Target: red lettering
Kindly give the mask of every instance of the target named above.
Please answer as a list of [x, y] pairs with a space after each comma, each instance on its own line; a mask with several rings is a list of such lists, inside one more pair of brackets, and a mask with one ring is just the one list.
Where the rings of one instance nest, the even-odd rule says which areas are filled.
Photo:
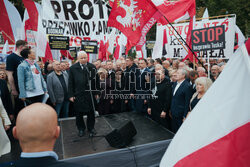
[[199, 31], [195, 31], [194, 30], [193, 35], [195, 39], [194, 38], [193, 43], [199, 43], [200, 41], [199, 37], [197, 36], [199, 33]]
[[208, 22], [209, 23], [204, 23], [204, 28], [209, 28], [210, 27], [210, 23]]
[[205, 33], [206, 29], [204, 29], [202, 30], [199, 31], [202, 33], [202, 42], [205, 42]]
[[214, 29], [212, 28], [208, 30], [207, 33], [208, 41], [210, 42], [214, 41]]
[[220, 22], [213, 22], [212, 24], [215, 26], [218, 26], [216, 25]]
[[219, 36], [223, 34], [223, 28], [222, 27], [218, 27], [217, 29], [216, 27], [216, 40], [219, 40]]

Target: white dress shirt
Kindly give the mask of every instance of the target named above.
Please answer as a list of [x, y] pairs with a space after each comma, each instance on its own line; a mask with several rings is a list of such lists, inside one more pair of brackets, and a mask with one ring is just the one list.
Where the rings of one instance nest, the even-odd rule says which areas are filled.
[[180, 86], [184, 81], [184, 80], [180, 82], [177, 82], [177, 84], [174, 91], [173, 95], [175, 95], [176, 92]]

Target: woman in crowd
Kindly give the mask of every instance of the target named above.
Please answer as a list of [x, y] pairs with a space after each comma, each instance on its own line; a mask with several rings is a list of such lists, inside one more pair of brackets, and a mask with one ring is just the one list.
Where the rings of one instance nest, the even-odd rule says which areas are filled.
[[18, 67], [17, 71], [18, 73], [18, 83], [20, 92], [19, 97], [22, 100], [28, 105], [38, 102], [42, 102], [43, 97], [46, 92], [47, 94], [47, 90], [46, 83], [43, 78], [41, 70], [39, 66], [35, 61], [36, 57], [35, 53], [32, 49], [28, 48], [22, 51], [21, 54], [25, 59]]
[[209, 88], [212, 84], [212, 80], [208, 78], [204, 77], [200, 77], [195, 80], [196, 90], [196, 91], [193, 95], [190, 101], [190, 110], [188, 114], [187, 113], [187, 117], [197, 104], [204, 95]]
[[6, 112], [2, 103], [1, 98], [0, 100], [0, 156], [9, 153], [11, 149], [10, 144], [10, 142], [7, 135], [5, 131], [9, 129], [11, 124], [10, 120], [9, 119], [7, 112]]

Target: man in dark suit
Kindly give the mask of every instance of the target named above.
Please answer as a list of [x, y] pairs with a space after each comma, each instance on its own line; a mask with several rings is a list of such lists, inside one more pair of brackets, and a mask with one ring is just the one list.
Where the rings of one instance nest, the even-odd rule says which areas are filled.
[[35, 103], [28, 106], [20, 111], [17, 118], [16, 125], [13, 129], [13, 136], [18, 139], [22, 150], [21, 156], [19, 160], [12, 162], [1, 164], [0, 166], [7, 167], [15, 166], [16, 167], [72, 167], [72, 166], [76, 167], [85, 166], [72, 163], [62, 162], [64, 161], [58, 161], [58, 156], [53, 150], [53, 148], [57, 138], [59, 137], [60, 129], [58, 125], [57, 119], [57, 115], [54, 109], [48, 105], [40, 103]]
[[131, 58], [130, 56], [126, 58], [126, 66], [127, 66], [125, 71], [124, 72], [124, 76], [123, 74], [125, 85], [125, 89], [124, 94], [129, 96], [129, 98], [125, 100], [125, 103], [129, 105], [129, 111], [136, 111], [134, 95], [136, 93], [135, 84], [135, 71], [137, 67], [137, 66], [134, 62], [132, 56]]
[[173, 132], [176, 133], [181, 125], [189, 110], [189, 106], [190, 100], [192, 96], [192, 89], [190, 84], [186, 79], [187, 75], [187, 71], [183, 69], [179, 69], [177, 72], [177, 83], [176, 81], [173, 85], [171, 108], [170, 113], [172, 119], [171, 123], [171, 127]]
[[152, 90], [152, 98], [149, 99], [148, 104], [148, 114], [151, 115], [152, 119], [156, 121], [158, 123], [169, 129], [170, 129], [170, 121], [169, 114], [168, 114], [170, 109], [172, 92], [172, 86], [171, 84], [165, 76], [165, 72], [163, 69], [161, 70], [156, 71], [155, 75], [156, 83], [155, 87]]
[[147, 108], [146, 103], [147, 103], [147, 99], [146, 97], [148, 93], [149, 95], [150, 83], [147, 83], [146, 77], [150, 77], [151, 72], [148, 67], [147, 68], [148, 63], [146, 59], [141, 59], [138, 64], [140, 68], [136, 69], [136, 104], [136, 112], [142, 113], [146, 113], [147, 112]]
[[95, 108], [97, 95], [98, 93], [97, 88], [99, 84], [99, 77], [97, 77], [97, 73], [96, 69], [94, 65], [90, 63], [88, 63], [88, 57], [85, 51], [79, 51], [78, 54], [77, 58], [79, 62], [71, 66], [69, 72], [69, 83], [68, 94], [70, 98], [70, 101], [74, 103], [74, 109], [76, 113], [76, 125], [79, 131], [79, 136], [82, 137], [85, 133], [85, 131], [86, 127], [83, 119], [83, 115], [87, 115], [87, 128], [91, 136], [96, 134], [95, 128], [94, 130], [95, 120]]
[[190, 71], [189, 74], [189, 80], [191, 85], [192, 91], [192, 93], [195, 93], [196, 92], [196, 88], [195, 81], [198, 77], [198, 72], [194, 70], [192, 71]]

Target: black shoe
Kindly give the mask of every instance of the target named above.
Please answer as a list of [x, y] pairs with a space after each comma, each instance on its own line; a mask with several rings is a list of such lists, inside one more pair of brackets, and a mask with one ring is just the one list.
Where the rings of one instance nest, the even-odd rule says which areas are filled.
[[89, 135], [92, 136], [96, 135], [97, 133], [95, 129], [91, 129], [93, 130], [89, 130]]
[[83, 130], [79, 130], [78, 135], [80, 137], [84, 136], [85, 135], [85, 131]]

